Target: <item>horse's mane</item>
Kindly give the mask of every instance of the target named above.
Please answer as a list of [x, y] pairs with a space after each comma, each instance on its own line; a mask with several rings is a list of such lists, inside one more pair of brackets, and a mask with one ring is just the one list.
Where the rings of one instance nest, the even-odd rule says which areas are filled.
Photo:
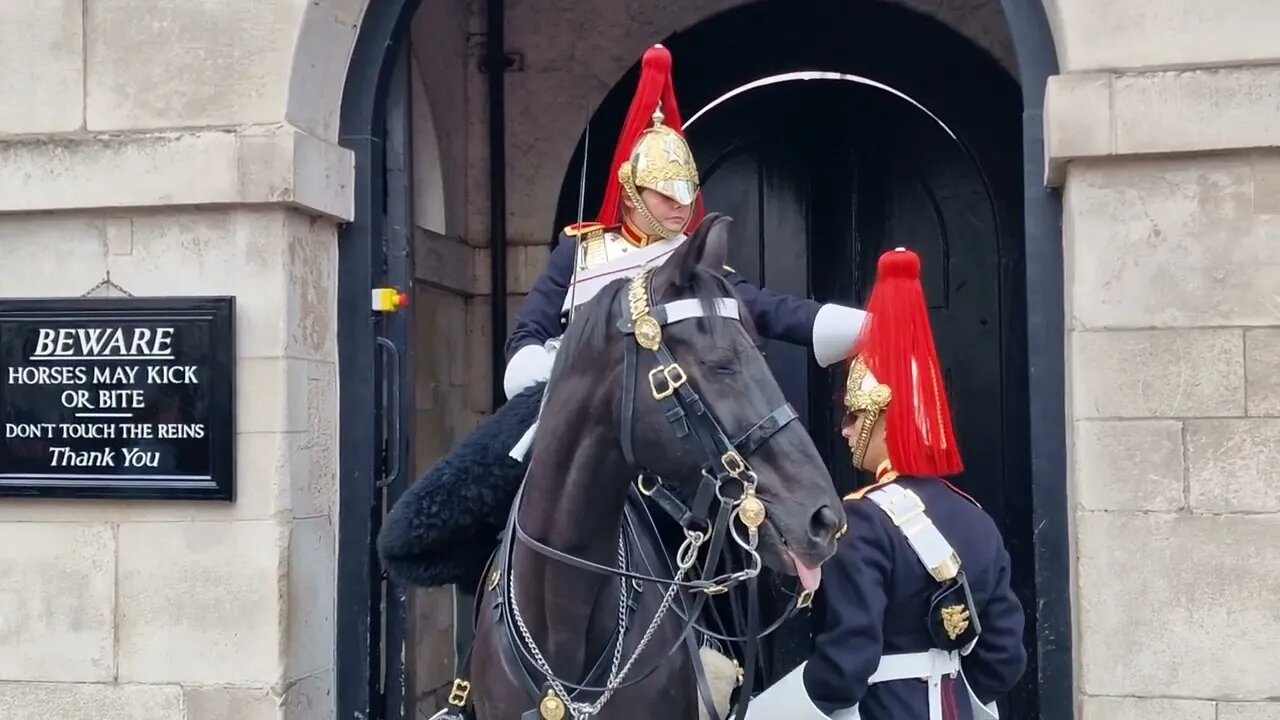
[[[552, 385], [577, 359], [602, 356], [608, 348], [613, 335], [617, 333], [613, 312], [618, 296], [631, 280], [620, 278], [605, 285], [590, 299], [579, 306], [561, 339], [550, 381]], [[751, 340], [758, 346], [760, 342], [750, 313], [727, 280], [722, 276], [699, 266], [693, 276], [690, 297], [703, 301], [704, 310], [711, 312], [714, 301], [727, 296], [739, 300], [741, 321]], [[698, 318], [698, 332], [709, 335], [712, 341], [718, 341], [725, 328], [724, 323]], [[670, 301], [668, 296], [656, 300], [655, 304]]]

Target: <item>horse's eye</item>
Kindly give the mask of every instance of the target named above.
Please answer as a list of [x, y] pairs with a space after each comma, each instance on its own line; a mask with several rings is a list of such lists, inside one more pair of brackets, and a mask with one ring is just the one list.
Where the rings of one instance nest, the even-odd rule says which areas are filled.
[[732, 375], [737, 374], [738, 370], [737, 364], [734, 359], [727, 357], [709, 359], [705, 364], [710, 370], [719, 375]]

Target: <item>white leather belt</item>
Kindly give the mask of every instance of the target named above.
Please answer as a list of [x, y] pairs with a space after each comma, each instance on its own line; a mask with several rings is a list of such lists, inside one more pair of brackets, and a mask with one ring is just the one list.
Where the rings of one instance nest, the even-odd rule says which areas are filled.
[[[941, 685], [943, 677], [958, 678], [964, 684], [971, 703], [976, 720], [999, 720], [994, 703], [984, 706], [973, 693], [962, 673], [960, 652], [932, 649], [924, 652], [899, 654], [883, 656], [876, 671], [868, 681], [868, 686], [880, 683], [913, 679], [924, 680], [928, 683], [929, 715], [930, 720], [942, 720]], [[857, 705], [831, 714], [832, 720], [861, 720]]]
[[940, 678], [945, 675], [954, 675], [960, 671], [960, 657], [958, 652], [946, 652], [935, 648], [924, 652], [887, 655], [882, 657], [876, 671], [867, 682], [871, 684], [907, 679], [925, 679], [933, 677]]

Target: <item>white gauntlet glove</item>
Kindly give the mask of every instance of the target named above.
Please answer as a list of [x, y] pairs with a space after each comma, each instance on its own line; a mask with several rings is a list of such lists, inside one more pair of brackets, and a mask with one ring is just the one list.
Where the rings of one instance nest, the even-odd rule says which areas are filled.
[[815, 358], [820, 366], [826, 368], [848, 357], [859, 337], [869, 315], [864, 311], [830, 303], [822, 305], [817, 314], [813, 329], [812, 345]]
[[504, 376], [504, 390], [508, 400], [534, 384], [549, 380], [555, 354], [542, 345], [531, 344], [523, 347], [514, 354], [507, 365]]

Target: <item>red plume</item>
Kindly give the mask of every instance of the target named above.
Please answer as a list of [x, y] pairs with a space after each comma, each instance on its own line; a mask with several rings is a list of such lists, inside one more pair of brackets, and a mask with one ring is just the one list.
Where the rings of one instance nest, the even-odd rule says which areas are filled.
[[945, 476], [959, 474], [963, 469], [951, 422], [951, 416], [920, 277], [920, 258], [910, 250], [898, 249], [883, 254], [879, 260], [876, 281], [867, 309], [870, 316], [858, 350], [872, 373], [892, 390], [892, 399], [886, 412], [886, 438], [890, 460], [897, 472], [912, 476]]
[[[619, 168], [626, 161], [640, 136], [652, 123], [652, 118], [660, 100], [665, 125], [682, 134], [683, 123], [676, 100], [672, 70], [672, 59], [669, 51], [661, 45], [654, 45], [643, 54], [641, 72], [636, 91], [624, 122], [606, 180], [606, 190], [597, 221], [608, 226], [614, 226], [622, 223], [622, 187], [617, 177]], [[695, 201], [695, 205], [688, 231], [692, 231], [705, 213], [700, 192]]]

